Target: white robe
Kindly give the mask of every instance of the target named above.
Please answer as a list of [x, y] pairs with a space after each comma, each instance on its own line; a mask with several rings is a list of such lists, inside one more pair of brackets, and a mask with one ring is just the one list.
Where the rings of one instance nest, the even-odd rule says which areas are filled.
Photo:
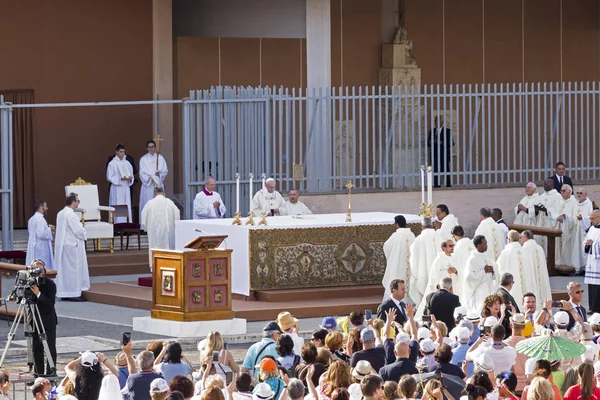
[[142, 226], [146, 231], [148, 236], [149, 264], [150, 269], [152, 272], [152, 249], [175, 249], [175, 221], [180, 220], [180, 214], [179, 210], [174, 203], [163, 195], [158, 195], [151, 200], [148, 201], [142, 213]]
[[[553, 218], [553, 213], [555, 206], [559, 203], [562, 198], [558, 192], [554, 188], [539, 195], [539, 204], [545, 206], [547, 210], [547, 214], [540, 211], [536, 218], [536, 226], [546, 228], [553, 228], [555, 221]], [[548, 238], [545, 236], [540, 236], [536, 235], [535, 238], [539, 245], [541, 245], [547, 255], [547, 242]]]
[[52, 241], [53, 237], [51, 229], [48, 225], [43, 214], [37, 212], [28, 220], [28, 231], [29, 235], [26, 258], [26, 265], [30, 265], [33, 260], [40, 259], [44, 261], [46, 269], [54, 269], [54, 258], [52, 248]]
[[79, 216], [69, 207], [67, 206], [57, 214], [55, 250], [55, 266], [57, 273], [56, 283], [57, 289], [56, 297], [62, 298], [79, 297], [82, 291], [88, 290], [90, 286], [89, 272], [85, 247], [86, 233], [85, 229], [82, 225]]
[[[199, 192], [196, 196], [194, 200], [193, 207], [193, 219], [212, 219], [223, 218], [226, 212], [226, 208], [219, 194], [219, 193], [213, 191], [211, 194], [207, 195], [204, 190]], [[217, 212], [217, 208], [212, 204], [216, 201], [220, 202], [219, 210], [220, 216]]]
[[459, 224], [458, 219], [452, 214], [447, 214], [441, 221], [442, 225], [438, 231], [440, 237], [442, 241], [449, 240], [453, 240], [453, 237], [451, 233], [452, 229]]
[[[121, 160], [116, 155], [110, 162], [106, 171], [106, 178], [111, 183], [110, 187], [109, 202], [109, 206], [120, 205], [128, 205], [128, 217], [120, 217], [114, 218], [114, 224], [121, 223], [133, 222], [132, 215], [131, 195], [130, 186], [133, 185], [133, 166], [127, 161], [125, 157]], [[132, 180], [121, 180], [125, 177], [132, 177]]]
[[503, 273], [511, 273], [514, 279], [514, 284], [510, 292], [517, 302], [522, 302], [523, 294], [527, 292], [525, 288], [525, 283], [530, 282], [535, 280], [535, 272], [532, 264], [530, 264], [530, 258], [525, 256], [524, 252], [520, 243], [518, 242], [511, 242], [506, 245], [497, 261], [498, 270], [496, 274], [498, 286]]
[[506, 236], [502, 227], [492, 218], [488, 217], [481, 221], [475, 233], [475, 236], [482, 235], [486, 238], [488, 249], [486, 253], [488, 258], [492, 260], [497, 260], [505, 246], [506, 240]]
[[524, 282], [523, 288], [524, 292], [533, 292], [536, 296], [538, 308], [542, 307], [545, 301], [552, 298], [552, 295], [547, 266], [546, 256], [542, 247], [534, 240], [527, 240], [522, 246], [525, 257], [530, 259], [528, 263], [532, 266], [535, 279]]
[[[553, 219], [555, 220], [554, 228], [562, 230], [562, 237], [557, 241], [556, 252], [556, 264], [572, 266], [573, 256], [572, 258], [574, 246], [580, 246], [579, 242], [576, 244], [573, 242], [578, 225], [576, 224], [577, 220], [577, 200], [571, 195], [567, 200], [561, 199], [554, 209]], [[561, 215], [565, 215], [564, 219], [562, 223], [556, 219]]]
[[457, 285], [459, 280], [457, 278], [457, 274], [448, 274], [448, 270], [451, 266], [458, 270], [455, 265], [455, 261], [452, 255], [448, 257], [444, 252], [439, 252], [431, 265], [429, 272], [428, 284], [422, 298], [415, 315], [420, 316], [422, 315], [426, 305], [426, 296], [438, 290], [437, 286], [442, 278], [447, 277], [451, 277], [453, 281], [453, 290], [456, 283]]
[[[139, 213], [141, 222], [142, 218], [142, 212], [144, 207], [148, 201], [154, 198], [154, 189], [157, 185], [163, 187], [164, 187], [164, 181], [168, 173], [167, 163], [162, 155], [156, 153], [152, 155], [149, 152], [140, 159], [139, 166], [139, 175], [141, 183]], [[157, 155], [158, 157], [158, 171], [157, 171]], [[159, 176], [155, 176], [157, 172], [159, 172]]]
[[285, 201], [285, 205], [280, 211], [282, 215], [287, 215], [291, 216], [300, 215], [311, 215], [313, 214], [307, 206], [302, 202], [298, 200], [294, 205], [289, 201]]
[[384, 289], [384, 301], [390, 298], [390, 292], [389, 288], [391, 283], [394, 279], [400, 279], [404, 280], [407, 287], [407, 292], [411, 272], [410, 261], [410, 249], [411, 245], [415, 240], [415, 236], [409, 228], [398, 228], [383, 245], [383, 250], [387, 261], [386, 268], [382, 282]]
[[587, 259], [582, 247], [580, 244], [583, 243], [587, 232], [590, 226], [590, 221], [589, 216], [593, 209], [592, 202], [587, 198], [581, 203], [578, 202], [575, 208], [575, 216], [581, 216], [582, 220], [575, 219], [574, 223], [575, 225], [573, 235], [574, 234], [572, 252], [572, 265], [578, 270], [585, 267]]
[[409, 297], [414, 301], [414, 304], [420, 304], [428, 282], [429, 270], [436, 256], [441, 250], [441, 240], [437, 231], [433, 229], [423, 229], [421, 233], [415, 240], [410, 249], [410, 256], [411, 274], [408, 292]]
[[[536, 221], [534, 205], [540, 204], [539, 194], [540, 193], [536, 192], [530, 196], [524, 196], [517, 205], [514, 210], [515, 216], [514, 224], [522, 225], [535, 226]], [[518, 210], [518, 205], [520, 204], [527, 208], [527, 212]]]
[[266, 211], [267, 215], [273, 210], [278, 210], [281, 216], [282, 211], [285, 206], [285, 202], [283, 198], [279, 192], [275, 190], [270, 194], [265, 186], [255, 194], [252, 200], [252, 210], [255, 217], [260, 217], [262, 211]]
[[589, 284], [596, 285], [600, 285], [600, 228], [596, 228], [595, 226], [591, 226], [586, 236], [584, 241], [581, 245], [583, 249], [585, 241], [590, 239], [593, 241], [591, 251], [587, 256], [587, 261], [586, 266], [584, 283]]
[[459, 287], [454, 287], [454, 294], [458, 295], [462, 304], [466, 304], [467, 302], [464, 294], [466, 270], [466, 263], [472, 252], [476, 250], [475, 246], [473, 244], [471, 239], [464, 237], [456, 243], [453, 255], [455, 262], [455, 268], [457, 269], [459, 278], [460, 285], [456, 285]]
[[[498, 274], [494, 260], [485, 253], [480, 253], [476, 250], [471, 253], [466, 263], [465, 270], [465, 285], [464, 290], [466, 302], [465, 307], [469, 310], [477, 310], [478, 312], [482, 310], [484, 299], [489, 295], [494, 293], [495, 283], [495, 278]], [[494, 267], [495, 274], [486, 273], [484, 269], [485, 265], [490, 265]]]

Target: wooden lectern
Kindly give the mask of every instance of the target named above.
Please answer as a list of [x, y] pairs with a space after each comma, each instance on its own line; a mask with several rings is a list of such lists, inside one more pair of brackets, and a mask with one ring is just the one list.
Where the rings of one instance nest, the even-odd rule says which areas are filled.
[[231, 304], [231, 256], [232, 250], [215, 248], [228, 236], [203, 236], [195, 239], [184, 247], [191, 250], [178, 251], [168, 250], [152, 250], [153, 276], [153, 287], [151, 317], [153, 318], [177, 321], [196, 321], [233, 319]]

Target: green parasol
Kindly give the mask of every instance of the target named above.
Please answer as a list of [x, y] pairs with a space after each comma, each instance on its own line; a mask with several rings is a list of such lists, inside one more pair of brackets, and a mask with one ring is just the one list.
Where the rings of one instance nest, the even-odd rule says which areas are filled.
[[565, 338], [554, 336], [539, 336], [533, 338], [527, 339], [519, 342], [515, 348], [517, 352], [532, 357], [549, 360], [562, 360], [577, 357], [585, 353], [586, 349], [583, 344], [576, 343]]

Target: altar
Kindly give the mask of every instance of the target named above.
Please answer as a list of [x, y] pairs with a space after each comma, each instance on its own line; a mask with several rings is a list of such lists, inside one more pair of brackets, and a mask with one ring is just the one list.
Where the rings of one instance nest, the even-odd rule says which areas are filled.
[[[352, 222], [345, 222], [346, 214], [321, 214], [297, 217], [289, 216], [268, 217], [268, 226], [232, 225], [233, 218], [223, 219], [189, 220], [176, 221], [175, 229], [176, 249], [183, 250], [186, 243], [199, 236], [229, 235], [220, 247], [232, 249], [232, 292], [248, 296], [251, 290], [260, 290], [381, 284], [387, 263], [383, 251], [383, 244], [395, 230], [394, 218], [398, 213], [369, 212], [352, 214]], [[402, 213], [416, 236], [421, 231], [420, 216]]]

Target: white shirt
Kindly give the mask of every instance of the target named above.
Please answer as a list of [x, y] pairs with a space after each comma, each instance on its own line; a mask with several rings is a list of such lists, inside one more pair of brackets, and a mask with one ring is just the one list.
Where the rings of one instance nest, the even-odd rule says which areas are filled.
[[494, 374], [496, 375], [504, 371], [510, 371], [515, 362], [517, 354], [515, 349], [511, 347], [506, 345], [501, 349], [500, 349], [492, 345], [490, 346], [480, 346], [469, 354], [469, 359], [474, 360], [481, 354], [485, 353], [489, 354], [493, 361], [494, 365]]

